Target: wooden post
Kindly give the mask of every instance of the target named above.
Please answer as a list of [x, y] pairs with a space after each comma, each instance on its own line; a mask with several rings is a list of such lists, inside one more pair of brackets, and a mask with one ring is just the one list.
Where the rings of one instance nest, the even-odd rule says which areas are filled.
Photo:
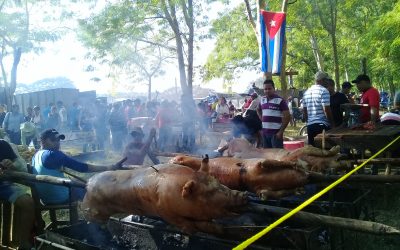
[[[385, 167], [386, 165], [385, 174], [386, 175], [390, 175], [391, 173], [391, 164], [388, 162], [386, 162]], [[386, 157], [389, 158], [391, 157], [391, 152], [389, 151], [386, 152]]]
[[[285, 99], [288, 97], [287, 94], [287, 89], [286, 70], [286, 64], [287, 46], [287, 41], [286, 36], [285, 34], [283, 42], [282, 55], [281, 69], [280, 77], [281, 85], [282, 95]], [[287, 0], [282, 0], [282, 7], [281, 11], [285, 13], [287, 12]]]
[[69, 187], [70, 186], [85, 188], [86, 186], [84, 183], [64, 178], [60, 178], [51, 176], [43, 175], [37, 175], [20, 172], [7, 171], [0, 175], [0, 180], [7, 180], [23, 184], [30, 183], [37, 183], [35, 182], [44, 183], [65, 186]]
[[[326, 226], [346, 229], [356, 231], [373, 234], [380, 235], [400, 235], [400, 231], [396, 228], [380, 223], [346, 218], [330, 216], [322, 215], [306, 212], [300, 211], [291, 217], [291, 220], [299, 221], [310, 225], [322, 225]], [[270, 213], [278, 216], [282, 216], [288, 213], [291, 209], [258, 204], [256, 203], [250, 203], [247, 208], [249, 212], [253, 212], [257, 214], [261, 214], [264, 215]]]
[[[390, 183], [400, 183], [400, 175], [370, 175], [356, 174], [358, 175], [353, 175], [349, 177], [346, 181], [346, 183], [362, 182], [371, 183], [379, 183], [383, 184]], [[339, 175], [327, 175], [319, 173], [313, 172], [309, 172], [308, 175], [308, 182], [311, 183], [323, 183], [325, 182], [330, 183], [337, 180], [343, 176]]]

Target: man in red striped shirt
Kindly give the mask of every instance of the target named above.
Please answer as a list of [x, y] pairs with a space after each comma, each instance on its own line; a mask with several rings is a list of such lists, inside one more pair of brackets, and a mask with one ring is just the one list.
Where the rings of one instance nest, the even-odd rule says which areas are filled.
[[258, 106], [257, 112], [259, 116], [262, 123], [263, 144], [264, 148], [283, 148], [283, 134], [290, 120], [290, 115], [287, 103], [282, 97], [278, 96], [275, 92], [275, 86], [272, 80], [266, 79], [263, 84], [265, 96], [261, 97], [259, 108]]

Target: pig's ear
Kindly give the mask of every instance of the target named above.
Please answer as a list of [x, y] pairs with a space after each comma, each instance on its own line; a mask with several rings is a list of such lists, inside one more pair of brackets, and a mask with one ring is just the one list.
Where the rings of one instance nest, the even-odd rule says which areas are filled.
[[191, 181], [186, 182], [182, 189], [182, 197], [185, 198], [189, 197], [194, 191], [194, 189], [196, 184], [193, 180], [189, 180]]
[[203, 172], [208, 173], [209, 171], [209, 158], [207, 154], [206, 155], [202, 160], [201, 165], [201, 166], [199, 170], [199, 172]]

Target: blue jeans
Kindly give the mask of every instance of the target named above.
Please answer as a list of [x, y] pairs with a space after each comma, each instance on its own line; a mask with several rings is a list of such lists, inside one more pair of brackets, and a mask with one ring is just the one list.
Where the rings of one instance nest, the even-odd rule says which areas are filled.
[[277, 135], [269, 135], [263, 134], [263, 148], [283, 148], [283, 139], [279, 139], [275, 136]]

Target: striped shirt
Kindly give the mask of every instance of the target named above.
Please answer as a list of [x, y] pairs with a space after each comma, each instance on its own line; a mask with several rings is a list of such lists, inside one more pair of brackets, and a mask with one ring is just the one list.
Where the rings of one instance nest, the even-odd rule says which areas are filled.
[[259, 107], [262, 112], [262, 129], [264, 135], [273, 135], [277, 133], [280, 129], [282, 124], [283, 111], [287, 111], [288, 107], [286, 101], [278, 95], [274, 95], [269, 100], [265, 95], [261, 98]]
[[326, 106], [330, 106], [330, 95], [328, 90], [324, 87], [320, 85], [316, 84], [308, 89], [305, 93], [303, 99], [303, 107], [307, 108], [308, 119], [307, 124], [308, 125], [319, 123], [322, 123], [328, 126], [330, 125], [323, 108]]

